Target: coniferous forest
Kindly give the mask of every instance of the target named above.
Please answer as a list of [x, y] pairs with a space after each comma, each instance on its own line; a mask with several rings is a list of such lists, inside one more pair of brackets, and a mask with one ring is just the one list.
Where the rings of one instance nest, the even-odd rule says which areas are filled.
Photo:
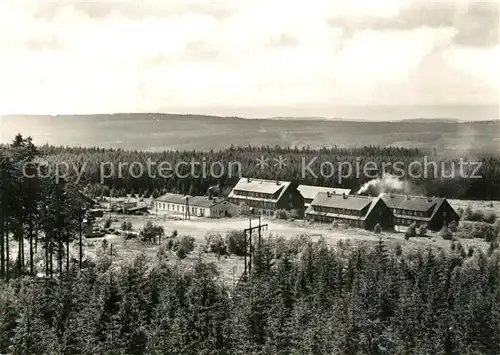
[[452, 253], [423, 250], [404, 256], [386, 248], [382, 242], [376, 247], [338, 247], [333, 250], [321, 242], [305, 242], [296, 253], [288, 249], [277, 257], [271, 248], [263, 246], [258, 250], [254, 272], [247, 282], [233, 289], [221, 282], [213, 265], [206, 264], [200, 259], [188, 268], [180, 263], [166, 263], [166, 256], [160, 255], [156, 263], [148, 266], [140, 256], [129, 265], [118, 269], [110, 268], [109, 260], [104, 256], [81, 272], [75, 266], [59, 278], [39, 279], [28, 278], [18, 279], [2, 286], [0, 294], [0, 352], [13, 354], [308, 354], [500, 354], [500, 267], [498, 251], [488, 255], [478, 252], [471, 255], [456, 250]]
[[[165, 191], [204, 196], [210, 186], [220, 185], [222, 192], [227, 194], [237, 182], [240, 176], [269, 179], [292, 180], [311, 185], [343, 187], [356, 190], [364, 183], [384, 173], [389, 173], [408, 181], [410, 193], [464, 199], [500, 199], [500, 157], [488, 155], [457, 158], [440, 155], [431, 151], [395, 147], [325, 148], [319, 149], [271, 147], [231, 147], [225, 150], [211, 151], [173, 151], [153, 152], [95, 148], [40, 146], [43, 163], [53, 168], [61, 163], [67, 164], [68, 174], [76, 175], [76, 171], [83, 171], [80, 182], [89, 185], [88, 192], [95, 197], [109, 194], [111, 190], [122, 196], [129, 193], [157, 196]], [[161, 163], [167, 163], [174, 173], [166, 177], [160, 173]], [[257, 163], [261, 157], [268, 158], [268, 166], [262, 170]], [[280, 168], [275, 163], [281, 156], [286, 164]], [[61, 165], [61, 170], [67, 169]], [[460, 168], [461, 161], [464, 167]]]
[[[82, 213], [78, 190], [82, 188], [72, 175], [58, 182], [43, 165], [43, 160], [88, 163], [86, 177], [80, 182], [96, 193], [101, 189], [99, 166], [103, 161], [124, 162], [154, 160], [171, 162], [205, 157], [212, 161], [241, 161], [246, 174], [269, 178], [294, 179], [300, 174], [299, 161], [305, 155], [340, 161], [364, 157], [368, 160], [400, 160], [408, 162], [423, 156], [419, 150], [367, 147], [356, 150], [326, 149], [317, 151], [274, 148], [234, 148], [217, 152], [173, 152], [157, 153], [75, 148], [36, 147], [31, 139], [19, 135], [0, 153], [0, 354], [398, 354], [500, 354], [500, 255], [495, 242], [487, 252], [476, 249], [465, 250], [458, 241], [453, 241], [449, 250], [421, 249], [406, 251], [380, 243], [353, 246], [346, 242], [332, 246], [323, 241], [300, 240], [278, 243], [266, 239], [256, 248], [253, 271], [245, 282], [229, 285], [223, 281], [215, 265], [206, 263], [202, 255], [189, 263], [161, 248], [153, 264], [141, 256], [122, 266], [113, 265], [105, 244], [94, 259], [70, 258], [70, 244], [80, 241]], [[498, 159], [485, 157], [480, 182], [461, 179], [415, 179], [414, 184], [434, 193], [456, 197], [483, 198], [498, 197]], [[202, 194], [209, 185], [229, 186], [229, 178], [212, 179], [194, 178], [170, 179], [135, 178], [127, 176], [104, 182], [108, 189], [155, 193], [166, 189]], [[270, 169], [262, 173], [254, 169], [254, 159], [262, 155], [282, 155], [291, 162], [287, 172]], [[30, 162], [29, 168], [47, 173], [28, 178], [21, 168]], [[352, 178], [344, 184], [354, 188], [363, 182]], [[34, 256], [43, 253], [43, 268], [34, 262]], [[320, 179], [310, 179], [307, 183], [326, 184]], [[18, 246], [19, 254], [11, 250], [13, 244]]]

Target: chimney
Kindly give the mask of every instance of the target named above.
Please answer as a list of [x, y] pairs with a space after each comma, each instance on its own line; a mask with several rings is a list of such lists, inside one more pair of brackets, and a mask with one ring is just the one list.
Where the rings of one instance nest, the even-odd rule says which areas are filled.
[[331, 197], [331, 194], [328, 190], [327, 193], [327, 197]]
[[250, 182], [251, 181], [249, 176], [248, 178], [247, 176], [247, 182]]
[[429, 196], [428, 198], [428, 202], [432, 202], [433, 198], [434, 197]]
[[345, 193], [342, 193], [342, 195], [343, 199], [347, 199], [347, 197]]
[[276, 181], [277, 186], [278, 185], [280, 185], [280, 182], [278, 178]]
[[213, 202], [216, 202], [216, 198], [214, 197], [212, 198]]
[[409, 195], [406, 195], [405, 198], [406, 200], [410, 200], [410, 199]]

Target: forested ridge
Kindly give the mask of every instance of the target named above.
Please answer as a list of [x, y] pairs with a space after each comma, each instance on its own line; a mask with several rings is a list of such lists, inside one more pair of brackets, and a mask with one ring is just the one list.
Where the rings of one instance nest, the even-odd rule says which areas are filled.
[[[227, 149], [214, 151], [174, 151], [152, 152], [115, 149], [42, 146], [40, 150], [46, 160], [52, 164], [64, 162], [78, 169], [85, 167], [82, 181], [96, 186], [101, 182], [101, 166], [114, 166], [115, 176], [104, 179], [105, 189], [95, 186], [89, 191], [95, 196], [102, 194], [109, 195], [109, 189], [114, 189], [116, 193], [136, 193], [156, 196], [165, 191], [203, 195], [210, 186], [219, 184], [224, 192], [228, 193], [237, 181], [240, 175], [267, 179], [294, 180], [304, 184], [327, 186], [340, 186], [356, 190], [364, 183], [373, 178], [373, 172], [365, 174], [362, 169], [376, 167], [379, 173], [401, 173], [393, 169], [398, 165], [404, 172], [404, 179], [411, 182], [413, 193], [464, 199], [500, 199], [500, 158], [491, 156], [463, 157], [463, 161], [472, 163], [464, 168], [465, 176], [460, 174], [460, 159], [430, 153], [417, 149], [407, 149], [395, 147], [381, 147], [369, 146], [349, 149], [336, 147], [319, 149], [299, 148], [288, 148], [265, 146], [231, 147]], [[193, 175], [190, 166], [180, 167], [178, 176], [163, 178], [155, 170], [160, 162], [167, 162], [173, 167], [180, 162], [193, 162], [199, 163]], [[219, 177], [219, 170], [215, 167], [213, 177], [208, 169], [211, 165], [215, 166], [216, 162], [221, 162], [225, 170], [223, 175]], [[269, 158], [267, 169], [260, 169], [256, 160], [262, 157]], [[281, 169], [274, 165], [280, 156], [285, 160], [286, 166]], [[155, 163], [152, 167], [153, 177], [146, 172], [148, 161]], [[237, 168], [229, 163], [238, 163], [242, 167], [240, 172]], [[125, 167], [121, 169], [122, 175], [118, 176], [120, 162]], [[348, 176], [348, 165], [352, 166], [353, 172]], [[476, 164], [480, 162], [480, 168], [474, 175]], [[142, 176], [137, 165], [143, 166], [144, 171]], [[136, 162], [131, 175], [128, 168]], [[202, 161], [206, 166], [204, 175], [201, 165]], [[111, 171], [104, 168], [104, 176]]]

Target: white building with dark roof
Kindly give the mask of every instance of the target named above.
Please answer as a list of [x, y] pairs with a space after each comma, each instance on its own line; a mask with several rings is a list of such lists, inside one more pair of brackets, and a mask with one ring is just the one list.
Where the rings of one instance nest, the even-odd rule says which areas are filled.
[[188, 216], [205, 217], [212, 218], [231, 217], [239, 214], [239, 206], [236, 205], [222, 198], [210, 198], [202, 196], [189, 196], [180, 194], [168, 193], [155, 199], [154, 204], [155, 212], [161, 214], [170, 214]]

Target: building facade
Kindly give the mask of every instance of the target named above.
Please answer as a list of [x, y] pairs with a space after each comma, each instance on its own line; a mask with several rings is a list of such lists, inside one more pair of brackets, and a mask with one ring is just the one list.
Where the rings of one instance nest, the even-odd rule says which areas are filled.
[[395, 217], [395, 223], [398, 229], [401, 227], [407, 227], [414, 223], [418, 226], [422, 225], [426, 225], [429, 230], [437, 231], [448, 224], [453, 221], [458, 225], [460, 217], [445, 198], [418, 196], [405, 195], [389, 193], [384, 193], [379, 195], [392, 211]]
[[394, 215], [381, 198], [357, 195], [337, 194], [333, 194], [329, 192], [320, 192], [312, 202], [305, 212], [306, 219], [310, 221], [325, 223], [330, 223], [335, 222], [344, 223], [352, 226], [369, 230], [373, 230], [376, 225], [379, 223], [383, 230], [394, 230]]
[[245, 178], [241, 178], [228, 196], [229, 201], [241, 207], [243, 211], [248, 211], [252, 209], [256, 213], [266, 216], [273, 216], [277, 210], [283, 209], [288, 210], [296, 209], [301, 214], [304, 209], [304, 198], [297, 189], [298, 185], [292, 182]]
[[346, 195], [351, 193], [351, 189], [336, 188], [320, 186], [304, 185], [299, 185], [297, 189], [300, 192], [304, 199], [305, 208], [307, 208], [316, 197], [319, 193], [323, 193], [328, 192], [334, 194], [343, 195], [341, 194], [346, 194]]
[[199, 196], [187, 196], [179, 194], [168, 193], [155, 199], [154, 204], [154, 209], [157, 214], [166, 214], [181, 215], [185, 217], [197, 217], [220, 218], [237, 216], [239, 213], [239, 207], [236, 205], [222, 198], [211, 198]]

